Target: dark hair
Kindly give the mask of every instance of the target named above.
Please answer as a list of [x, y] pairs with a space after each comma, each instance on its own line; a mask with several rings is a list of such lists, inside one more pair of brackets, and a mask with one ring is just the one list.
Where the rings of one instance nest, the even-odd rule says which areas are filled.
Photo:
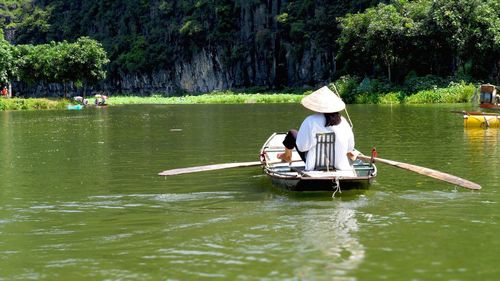
[[341, 116], [339, 112], [336, 112], [332, 113], [324, 113], [325, 119], [325, 127], [337, 125], [341, 122]]

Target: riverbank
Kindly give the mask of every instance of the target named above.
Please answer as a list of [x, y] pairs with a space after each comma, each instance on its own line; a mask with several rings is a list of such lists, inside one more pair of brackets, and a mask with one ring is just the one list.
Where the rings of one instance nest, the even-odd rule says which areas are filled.
[[[126, 96], [118, 96], [110, 97], [108, 101], [111, 104], [231, 104], [254, 103], [298, 103], [305, 95], [310, 94], [313, 90], [309, 90], [302, 93], [257, 93], [253, 94], [245, 93], [240, 93], [228, 91], [188, 96], [172, 97], [164, 97], [160, 95], [154, 95], [150, 97]], [[445, 88], [438, 88], [427, 90], [422, 90], [412, 94], [405, 93], [404, 91], [393, 91], [386, 93], [376, 93], [360, 92], [353, 94], [352, 91], [348, 92], [339, 86], [340, 96], [349, 103], [364, 104], [423, 104], [446, 103], [464, 103], [471, 102], [476, 88], [474, 84], [455, 84]]]
[[0, 111], [11, 110], [43, 110], [66, 109], [70, 102], [70, 101], [66, 99], [42, 98], [0, 98]]
[[[159, 95], [154, 95], [150, 97], [126, 96], [120, 96], [110, 97], [108, 101], [109, 104], [233, 104], [256, 103], [299, 103], [304, 94], [287, 94], [281, 93], [245, 94], [229, 92], [213, 92], [213, 93], [189, 96], [171, 97], [163, 97]], [[309, 91], [305, 93], [307, 94], [311, 92]]]
[[[312, 89], [301, 93], [273, 93], [269, 92], [265, 93], [247, 93], [227, 91], [221, 92], [214, 92], [205, 94], [167, 97], [159, 95], [155, 95], [147, 97], [135, 96], [110, 96], [107, 102], [111, 105], [138, 104], [233, 104], [256, 103], [299, 103], [303, 96], [312, 92]], [[445, 103], [464, 103], [471, 102], [476, 89], [476, 85], [460, 83], [462, 84], [455, 84], [445, 88], [436, 88], [428, 90], [422, 90], [413, 94], [409, 94], [402, 91], [396, 91], [385, 93], [378, 93], [358, 92], [354, 94], [345, 90], [342, 86], [339, 89], [341, 95], [348, 103], [367, 104], [422, 104]], [[17, 98], [11, 99], [0, 99], [0, 110], [28, 110], [51, 109], [66, 109], [68, 105], [72, 103], [69, 99], [27, 98], [29, 99]]]

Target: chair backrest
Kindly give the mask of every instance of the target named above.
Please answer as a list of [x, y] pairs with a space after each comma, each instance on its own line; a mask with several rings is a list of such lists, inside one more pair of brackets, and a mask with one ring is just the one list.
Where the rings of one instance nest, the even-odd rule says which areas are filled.
[[331, 170], [335, 170], [334, 166], [335, 162], [335, 133], [331, 132], [332, 133], [320, 133], [316, 135], [317, 144], [316, 145], [315, 166], [314, 170], [325, 170], [329, 171]]

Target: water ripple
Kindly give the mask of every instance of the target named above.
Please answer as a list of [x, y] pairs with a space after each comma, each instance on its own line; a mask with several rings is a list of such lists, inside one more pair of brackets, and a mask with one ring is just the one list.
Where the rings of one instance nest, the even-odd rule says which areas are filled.
[[162, 194], [155, 196], [155, 200], [166, 202], [175, 202], [190, 201], [194, 201], [212, 199], [230, 199], [234, 198], [235, 192], [200, 192], [198, 193], [175, 194]]

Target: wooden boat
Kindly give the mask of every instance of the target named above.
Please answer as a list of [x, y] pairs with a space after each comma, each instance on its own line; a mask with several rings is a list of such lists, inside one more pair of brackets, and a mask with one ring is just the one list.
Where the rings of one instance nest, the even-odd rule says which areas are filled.
[[495, 86], [490, 84], [484, 84], [479, 87], [480, 97], [480, 107], [486, 109], [491, 109], [500, 110], [500, 95], [497, 94], [497, 91]]
[[[327, 159], [335, 160], [334, 151], [335, 137], [333, 133], [323, 134], [317, 134], [316, 155], [316, 168], [312, 171], [305, 171], [303, 162], [296, 151], [293, 152], [291, 164], [281, 162], [277, 157], [279, 153], [283, 153], [285, 149], [282, 143], [285, 137], [285, 133], [273, 133], [263, 145], [260, 152], [260, 161], [233, 163], [214, 164], [199, 166], [166, 170], [157, 174], [164, 177], [183, 174], [241, 167], [245, 167], [262, 166], [264, 171], [272, 180], [276, 184], [293, 191], [314, 191], [333, 190], [335, 194], [341, 188], [363, 187], [371, 183], [377, 174], [377, 169], [372, 160], [375, 160], [381, 163], [420, 174], [473, 190], [480, 190], [481, 186], [470, 181], [445, 173], [435, 170], [402, 162], [379, 158], [374, 155], [370, 157], [360, 154], [356, 157], [361, 160], [355, 160], [352, 171], [337, 171], [329, 167], [333, 162]], [[321, 163], [325, 163], [327, 168], [323, 169], [318, 168]], [[326, 157], [317, 157], [322, 155]]]
[[71, 105], [67, 105], [67, 109], [70, 110], [81, 110], [84, 106], [80, 104], [73, 105], [69, 104]]
[[463, 111], [464, 125], [464, 127], [469, 128], [483, 128], [500, 127], [500, 114], [483, 112], [471, 112]]
[[273, 183], [288, 190], [297, 191], [333, 191], [339, 188], [343, 189], [365, 187], [369, 185], [377, 175], [377, 167], [371, 163], [364, 162], [360, 160], [355, 161], [353, 171], [337, 171], [333, 168], [311, 171], [304, 171], [305, 164], [301, 159], [296, 150], [293, 151], [291, 163], [284, 163], [276, 156], [286, 150], [282, 143], [286, 134], [282, 133], [273, 133], [267, 140], [262, 147], [260, 154], [260, 159], [264, 173], [270, 177]]

